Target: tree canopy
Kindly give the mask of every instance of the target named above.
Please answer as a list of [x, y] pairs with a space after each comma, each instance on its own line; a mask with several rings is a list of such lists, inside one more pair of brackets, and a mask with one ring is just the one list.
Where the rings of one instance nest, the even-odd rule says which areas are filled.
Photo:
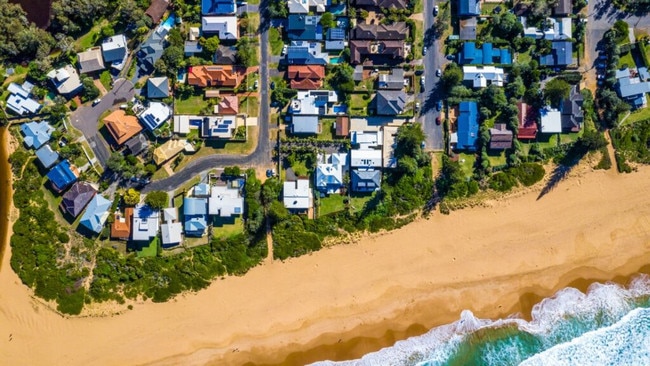
[[145, 198], [145, 203], [154, 209], [160, 210], [168, 205], [169, 197], [167, 193], [163, 191], [152, 191], [147, 194]]

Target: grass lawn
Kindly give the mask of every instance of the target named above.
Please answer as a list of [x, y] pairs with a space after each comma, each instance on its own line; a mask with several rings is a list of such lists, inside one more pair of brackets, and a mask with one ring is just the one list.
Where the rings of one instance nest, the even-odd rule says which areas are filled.
[[414, 10], [413, 11], [414, 14], [421, 13], [423, 12], [423, 0], [414, 0], [415, 4], [413, 6]]
[[531, 55], [531, 49], [529, 48], [526, 52], [522, 53], [518, 53], [517, 58], [517, 62], [522, 64], [526, 64], [530, 62], [532, 58]]
[[[415, 40], [413, 43], [413, 51], [414, 59], [418, 59], [423, 57], [422, 52], [423, 47], [424, 29], [423, 22], [419, 20], [414, 20], [416, 28], [415, 35]], [[433, 51], [435, 50], [430, 50]]]
[[271, 54], [276, 56], [280, 56], [284, 43], [282, 39], [280, 31], [276, 28], [271, 27], [269, 30], [269, 41], [271, 48]]
[[247, 33], [251, 35], [255, 35], [259, 28], [260, 24], [260, 14], [258, 13], [248, 13], [249, 21], [249, 23], [247, 29]]
[[157, 180], [164, 179], [170, 176], [168, 174], [166, 169], [162, 168], [159, 168], [152, 176], [152, 180]]
[[622, 122], [621, 126], [632, 124], [637, 122], [646, 120], [650, 120], [650, 108], [646, 106], [646, 108], [636, 110], [630, 113], [629, 117]]
[[486, 15], [492, 15], [494, 10], [497, 6], [501, 6], [502, 12], [505, 7], [504, 4], [500, 3], [489, 3], [485, 2], [481, 4], [481, 14]]
[[102, 27], [109, 24], [108, 20], [105, 19], [97, 23], [90, 29], [88, 33], [85, 34], [76, 40], [75, 45], [79, 51], [83, 51], [94, 46], [100, 37], [100, 32]]
[[[189, 189], [197, 184], [201, 181], [199, 176], [197, 176], [191, 179], [182, 186], [178, 188], [174, 191], [174, 207], [180, 208], [179, 209], [179, 213], [182, 203], [182, 196], [183, 192], [189, 191]], [[179, 200], [177, 205], [177, 200], [180, 196], [180, 202]]]
[[159, 240], [157, 236], [156, 235], [152, 241], [145, 246], [142, 246], [137, 249], [136, 252], [137, 257], [155, 257], [157, 254], [157, 248], [159, 244]]
[[498, 166], [503, 165], [507, 163], [505, 152], [506, 151], [502, 151], [498, 152], [497, 151], [493, 152], [488, 152], [488, 159], [490, 163], [491, 166]]
[[459, 156], [458, 162], [459, 162], [467, 178], [468, 177], [469, 178], [473, 176], [474, 171], [473, 171], [476, 158], [474, 154], [470, 154], [462, 153]]
[[306, 176], [308, 176], [309, 172], [309, 170], [306, 166], [305, 161], [301, 160], [296, 160], [291, 166], [292, 169], [296, 175], [301, 177]]
[[207, 107], [208, 103], [203, 97], [203, 95], [195, 95], [185, 99], [176, 99], [174, 105], [175, 103], [175, 113], [180, 114], [200, 114], [201, 110]]
[[367, 108], [372, 99], [373, 98], [364, 99], [365, 94], [352, 94], [350, 104], [351, 114], [357, 116], [365, 116], [369, 114]]
[[252, 117], [259, 117], [259, 102], [257, 97], [240, 97], [239, 102], [239, 113], [245, 113]]
[[[326, 197], [320, 199], [319, 215], [327, 215], [327, 214], [344, 210], [345, 206], [344, 200], [348, 197], [341, 195], [337, 194], [333, 194]], [[372, 198], [372, 194], [363, 195], [359, 195], [353, 194], [350, 198], [351, 211], [353, 212], [360, 211], [368, 201]]]
[[243, 221], [241, 217], [230, 217], [226, 218], [215, 216], [213, 220], [213, 237], [227, 238], [238, 234], [243, 232]]
[[636, 66], [633, 58], [630, 51], [629, 53], [623, 54], [621, 55], [619, 60], [618, 67], [623, 69], [623, 65], [626, 65], [631, 68]]
[[112, 78], [109, 71], [107, 69], [100, 74], [100, 81], [105, 88], [109, 91], [111, 90], [111, 86]]
[[260, 0], [249, 0], [248, 2], [247, 0], [248, 4], [253, 5], [258, 5], [260, 4]]
[[[374, 89], [376, 79], [375, 77], [371, 77], [371, 78], [366, 79], [361, 82], [356, 86], [355, 87], [355, 91], [363, 92], [370, 91], [372, 92], [375, 88]], [[332, 86], [333, 89], [337, 86]]]
[[317, 135], [317, 139], [322, 140], [333, 140], [335, 139], [334, 132], [334, 126], [335, 120], [333, 119], [322, 119], [321, 122], [321, 133]]

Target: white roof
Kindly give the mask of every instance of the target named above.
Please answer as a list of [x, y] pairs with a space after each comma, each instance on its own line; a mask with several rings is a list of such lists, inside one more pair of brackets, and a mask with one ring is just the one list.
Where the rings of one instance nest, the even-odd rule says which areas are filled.
[[163, 215], [164, 221], [168, 223], [171, 222], [178, 220], [178, 213], [177, 208], [173, 207], [168, 207], [163, 210]]
[[200, 29], [197, 27], [190, 27], [189, 30], [189, 41], [195, 41], [200, 35]]
[[541, 120], [541, 133], [562, 133], [561, 112], [548, 106], [540, 110]]
[[241, 214], [243, 213], [244, 199], [240, 195], [238, 189], [225, 186], [212, 186], [209, 199], [208, 200], [208, 211], [209, 215], [217, 215], [221, 217], [227, 217]]
[[198, 126], [190, 126], [190, 116], [186, 115], [174, 115], [173, 120], [173, 130], [175, 134], [182, 134], [184, 135], [189, 133], [191, 128], [195, 128], [194, 129], [198, 128]]
[[504, 70], [501, 68], [497, 68], [493, 66], [463, 66], [464, 77], [464, 81], [472, 81], [474, 87], [483, 87], [487, 86], [488, 81], [494, 84], [499, 86], [503, 86], [504, 80]]
[[166, 104], [159, 102], [150, 102], [148, 107], [138, 116], [141, 121], [148, 129], [153, 130], [161, 125], [168, 120], [171, 116], [171, 110]]
[[346, 167], [348, 155], [347, 153], [337, 153], [333, 154], [318, 154], [318, 161], [315, 174], [315, 186], [320, 190], [327, 189], [327, 194], [337, 193], [340, 191], [340, 187], [343, 186], [343, 173]]
[[360, 146], [359, 149], [366, 149], [375, 147], [381, 145], [383, 142], [383, 134], [381, 130], [366, 130], [362, 131], [350, 131], [351, 139], [352, 144]]
[[134, 208], [132, 230], [132, 239], [135, 241], [147, 241], [157, 235], [159, 224], [159, 213], [157, 210], [153, 210], [145, 205], [138, 205]]
[[237, 21], [237, 17], [233, 15], [234, 16], [206, 16], [202, 17], [202, 31], [205, 33], [218, 33], [219, 39], [224, 40], [232, 40], [238, 38]]
[[299, 179], [296, 181], [286, 181], [283, 185], [283, 201], [286, 208], [291, 209], [305, 210], [310, 208], [312, 203], [313, 197], [312, 192], [309, 186], [309, 180], [305, 179]]
[[[37, 112], [43, 106], [35, 100], [28, 97], [29, 93], [25, 94], [25, 90], [17, 84], [13, 83], [8, 88], [11, 93], [6, 102], [7, 107], [19, 115], [28, 114], [33, 114]], [[19, 89], [13, 88], [12, 90], [12, 85], [16, 85]], [[20, 93], [14, 93], [14, 91], [18, 91]]]
[[7, 89], [11, 94], [16, 94], [22, 97], [26, 98], [29, 96], [30, 92], [26, 90], [20, 85], [16, 83], [12, 82], [13, 83], [10, 83]]
[[181, 234], [183, 228], [181, 222], [175, 222], [171, 223], [166, 223], [161, 225], [161, 231], [162, 243], [163, 245], [176, 244], [181, 242], [182, 238]]
[[323, 99], [327, 97], [327, 104], [334, 104], [338, 102], [338, 97], [335, 91], [328, 90], [311, 90], [307, 91], [299, 91], [296, 96], [292, 101], [290, 106], [292, 114], [297, 115], [320, 115], [319, 106], [323, 104]]
[[350, 151], [351, 156], [350, 161], [350, 167], [373, 167], [382, 168], [382, 150], [368, 149], [355, 149]]
[[52, 81], [60, 94], [68, 94], [78, 90], [82, 87], [80, 79], [76, 69], [71, 65], [66, 65], [65, 67], [55, 70], [50, 71], [47, 75]]
[[321, 13], [326, 11], [327, 0], [288, 0], [287, 3], [289, 13], [305, 14], [309, 13], [310, 7], [315, 7], [317, 12]]

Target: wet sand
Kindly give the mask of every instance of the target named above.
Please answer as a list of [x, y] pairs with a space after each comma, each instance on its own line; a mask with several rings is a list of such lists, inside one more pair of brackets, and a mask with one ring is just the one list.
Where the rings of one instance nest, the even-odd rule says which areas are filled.
[[631, 274], [647, 270], [650, 247], [650, 167], [633, 174], [623, 175], [601, 171], [576, 173], [539, 201], [536, 191], [509, 200], [490, 202], [489, 206], [462, 210], [447, 216], [437, 214], [391, 233], [364, 239], [355, 244], [338, 246], [285, 262], [275, 262], [254, 268], [245, 276], [217, 280], [207, 289], [164, 304], [134, 303], [131, 311], [123, 304], [101, 309], [124, 311], [121, 315], [102, 317], [64, 318], [34, 299], [11, 270], [6, 255], [0, 273], [0, 357], [8, 364], [122, 365], [127, 364], [176, 365], [301, 364], [321, 359], [346, 359], [379, 349], [407, 336], [420, 334], [430, 328], [457, 320], [462, 309], [470, 309], [479, 317], [504, 317], [517, 312], [527, 314], [534, 303], [569, 285], [584, 289], [592, 281], [618, 280], [625, 283]]

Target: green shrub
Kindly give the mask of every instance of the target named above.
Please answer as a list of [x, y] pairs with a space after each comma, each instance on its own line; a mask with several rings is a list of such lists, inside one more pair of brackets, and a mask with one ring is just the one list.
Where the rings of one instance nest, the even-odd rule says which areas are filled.
[[599, 163], [593, 168], [598, 170], [599, 169], [608, 170], [611, 168], [612, 164], [608, 151], [606, 147], [602, 148], [601, 149], [601, 158], [599, 162]]
[[498, 172], [491, 177], [489, 183], [489, 187], [494, 190], [501, 192], [506, 192], [510, 190], [518, 184], [515, 178], [507, 173], [503, 172]]
[[545, 171], [542, 165], [535, 163], [523, 163], [518, 166], [508, 169], [508, 174], [520, 181], [524, 186], [531, 186], [540, 181], [545, 175]]

